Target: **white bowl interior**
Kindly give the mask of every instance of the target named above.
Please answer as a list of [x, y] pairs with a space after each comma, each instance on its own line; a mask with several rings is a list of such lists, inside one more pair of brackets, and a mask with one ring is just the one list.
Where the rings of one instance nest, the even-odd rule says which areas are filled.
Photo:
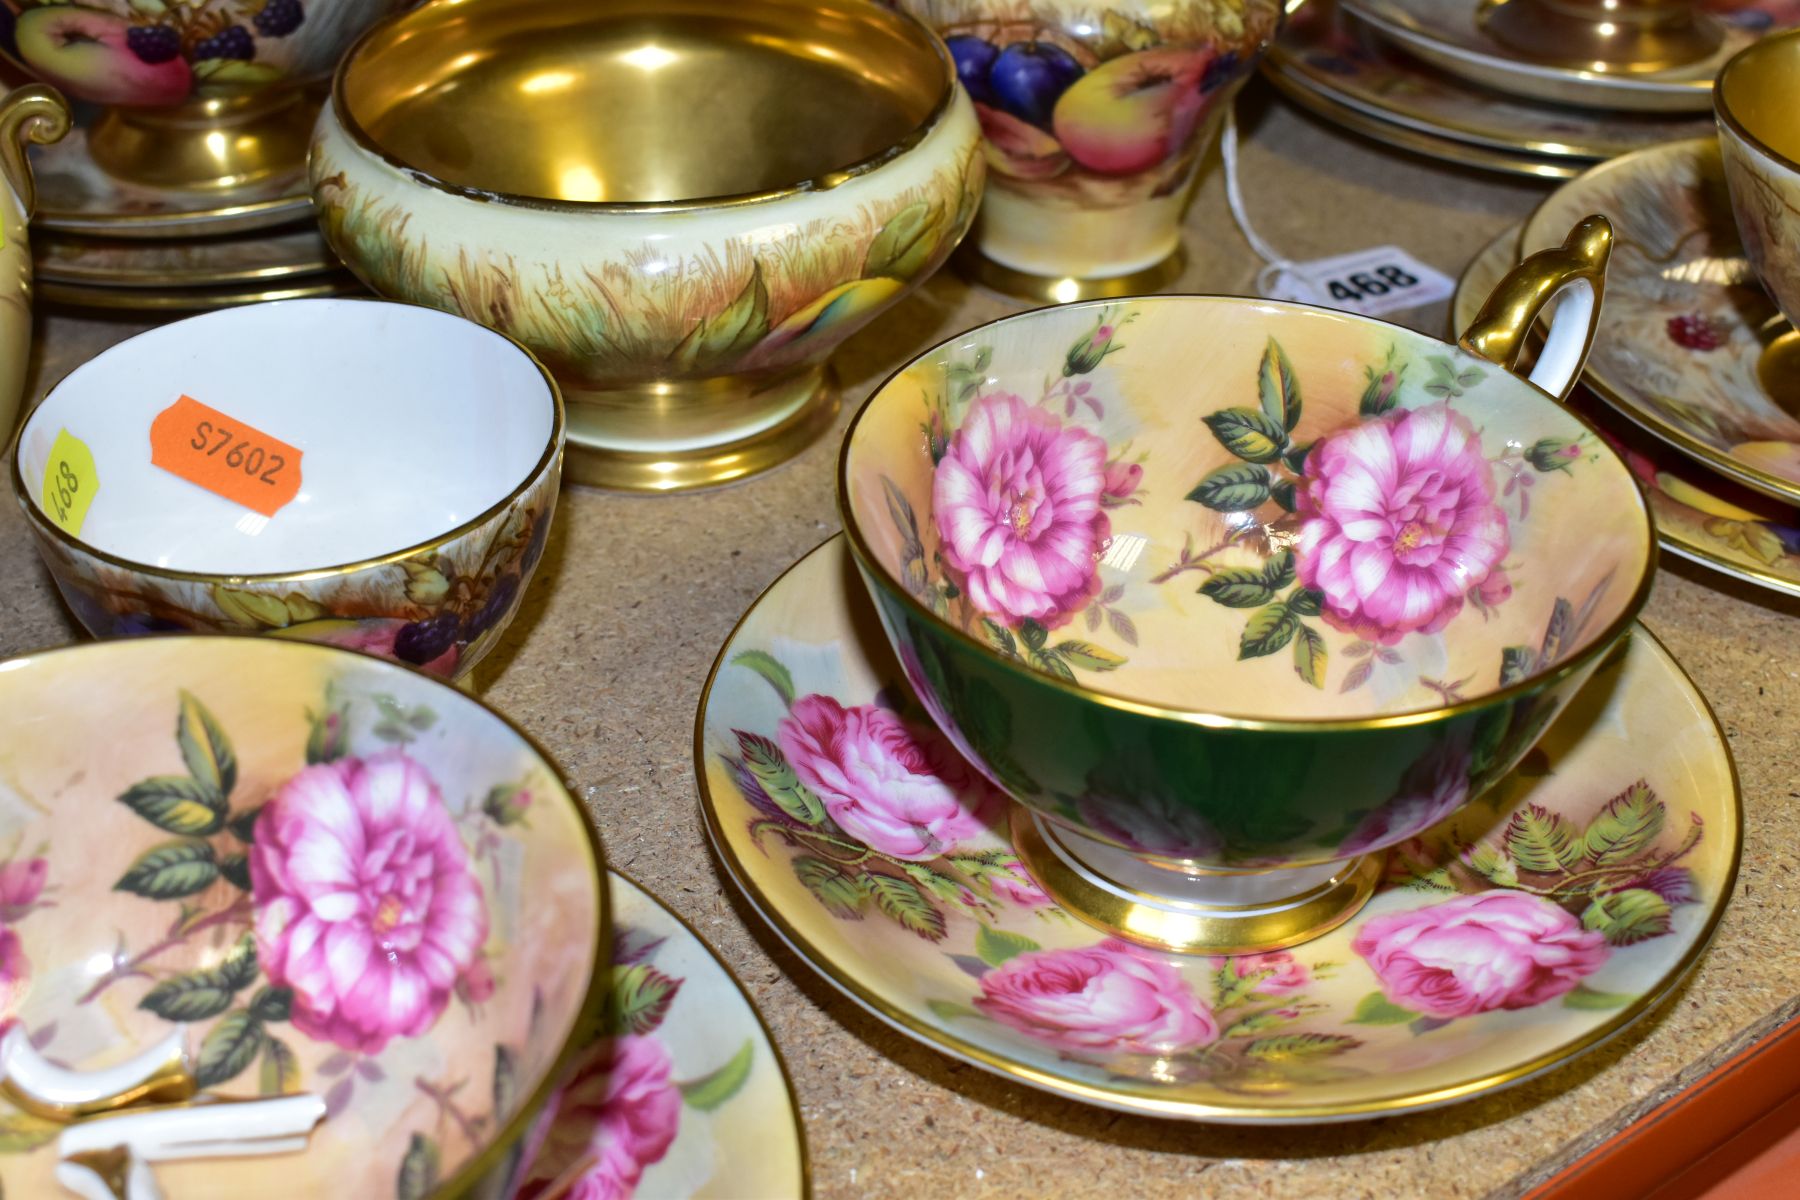
[[[59, 382], [20, 431], [19, 464], [29, 500], [42, 513], [45, 468], [58, 434], [65, 429], [93, 453], [97, 486], [77, 539], [85, 546], [131, 562], [169, 570], [236, 575], [282, 574], [342, 565], [397, 552], [453, 530], [503, 501], [536, 471], [555, 431], [555, 393], [536, 363], [512, 342], [468, 320], [434, 310], [384, 302], [324, 299], [287, 301], [224, 310], [159, 327], [107, 350]], [[270, 519], [151, 463], [149, 429], [155, 417], [185, 395], [301, 450], [301, 486], [294, 498]]]

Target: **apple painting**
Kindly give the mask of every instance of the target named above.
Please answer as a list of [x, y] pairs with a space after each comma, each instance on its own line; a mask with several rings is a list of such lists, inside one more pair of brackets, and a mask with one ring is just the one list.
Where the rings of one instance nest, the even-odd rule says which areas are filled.
[[1207, 94], [1202, 87], [1208, 68], [1218, 56], [1211, 47], [1193, 49], [1156, 47], [1111, 59], [1073, 83], [1055, 104], [1052, 126], [1057, 139], [1077, 163], [1099, 173], [1114, 175], [1132, 174], [1152, 168], [1183, 150], [1206, 106]]
[[179, 54], [157, 61], [146, 61], [129, 45], [133, 22], [110, 13], [67, 5], [48, 5], [27, 9], [16, 17], [15, 36], [19, 56], [40, 78], [73, 96], [101, 104], [159, 106], [179, 104], [188, 98], [193, 82], [193, 70]]

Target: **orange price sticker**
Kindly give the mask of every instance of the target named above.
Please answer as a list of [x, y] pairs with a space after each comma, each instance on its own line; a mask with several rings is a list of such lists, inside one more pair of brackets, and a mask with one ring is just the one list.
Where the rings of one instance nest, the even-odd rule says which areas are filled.
[[185, 395], [155, 417], [150, 428], [151, 464], [270, 518], [297, 495], [301, 482], [301, 450]]

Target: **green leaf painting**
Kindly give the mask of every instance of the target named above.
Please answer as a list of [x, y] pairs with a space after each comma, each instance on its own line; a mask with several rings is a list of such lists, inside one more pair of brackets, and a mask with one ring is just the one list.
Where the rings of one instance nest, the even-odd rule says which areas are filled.
[[748, 1079], [754, 1064], [754, 1043], [747, 1038], [740, 1048], [724, 1065], [701, 1077], [678, 1085], [684, 1102], [690, 1107], [703, 1111], [715, 1110], [738, 1094]]
[[160, 900], [178, 899], [204, 890], [220, 876], [211, 844], [198, 841], [180, 841], [160, 844], [141, 854], [114, 886], [114, 890], [129, 892], [146, 898]]
[[192, 778], [181, 776], [154, 776], [134, 784], [117, 798], [141, 817], [167, 832], [181, 836], [206, 837], [225, 827], [225, 811], [217, 793]]
[[977, 957], [991, 967], [997, 967], [1019, 954], [1039, 950], [1040, 945], [1029, 937], [981, 924], [978, 928], [975, 943]]
[[1298, 424], [1302, 411], [1300, 388], [1291, 363], [1279, 343], [1272, 336], [1268, 341], [1258, 370], [1258, 392], [1262, 412], [1273, 422], [1278, 423], [1283, 430], [1292, 431]]
[[735, 655], [732, 660], [733, 665], [745, 667], [757, 673], [775, 690], [785, 706], [791, 707], [796, 697], [795, 687], [791, 675], [785, 666], [770, 654], [759, 650], [747, 650]]
[[237, 1010], [226, 1015], [210, 1030], [201, 1043], [196, 1073], [197, 1081], [202, 1088], [214, 1087], [236, 1077], [252, 1063], [261, 1049], [265, 1034], [262, 1024], [248, 1010]]
[[1271, 497], [1272, 479], [1266, 467], [1253, 463], [1234, 463], [1208, 473], [1186, 498], [1220, 512], [1243, 512], [1255, 509]]
[[1267, 464], [1279, 458], [1287, 442], [1286, 433], [1279, 422], [1254, 409], [1237, 407], [1224, 409], [1206, 416], [1203, 420], [1220, 444], [1240, 459], [1250, 463]]
[[236, 785], [237, 763], [231, 744], [210, 712], [190, 693], [183, 691], [180, 695], [180, 706], [176, 735], [181, 754], [191, 776], [203, 790], [211, 807], [223, 814], [226, 800]]

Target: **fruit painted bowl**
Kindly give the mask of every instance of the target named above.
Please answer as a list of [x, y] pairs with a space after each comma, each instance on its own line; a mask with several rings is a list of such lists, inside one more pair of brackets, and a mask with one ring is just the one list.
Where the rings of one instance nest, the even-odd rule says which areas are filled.
[[1532, 383], [1474, 353], [1380, 321], [1305, 306], [1229, 297], [1156, 297], [1037, 310], [964, 333], [918, 357], [877, 391], [846, 435], [839, 506], [855, 559], [911, 683], [957, 747], [1021, 805], [1015, 832], [1041, 884], [1075, 909], [1149, 942], [1216, 952], [1287, 945], [1351, 914], [1379, 875], [1379, 850], [1419, 833], [1478, 796], [1515, 765], [1624, 633], [1648, 594], [1656, 551], [1648, 513], [1627, 466], [1589, 425], [1557, 402], [1584, 361], [1611, 233], [1592, 217], [1563, 248], [1535, 256], [1506, 279], [1463, 342], [1512, 362], [1531, 315], [1559, 286], [1568, 288]]
[[326, 236], [338, 256], [378, 293], [457, 311], [518, 338], [556, 373], [569, 404], [571, 479], [653, 492], [733, 481], [784, 461], [829, 427], [837, 403], [825, 373], [831, 350], [936, 270], [972, 221], [983, 175], [977, 123], [944, 47], [915, 20], [866, 0], [698, 0], [675, 7], [644, 0], [575, 7], [557, 0], [513, 0], [509, 4], [433, 3], [377, 26], [345, 56], [310, 157], [314, 196]]
[[255, 182], [302, 165], [314, 107], [303, 97], [304, 86], [327, 79], [343, 51], [370, 23], [414, 0], [58, 0], [0, 0], [0, 57], [78, 100], [107, 106], [88, 134], [90, 151], [101, 168], [133, 182], [157, 186], [226, 188]]
[[0, 99], [0, 444], [10, 439], [22, 400], [30, 352], [32, 325], [32, 258], [27, 235], [35, 197], [31, 171], [23, 147], [26, 141], [42, 144], [59, 140], [71, 128], [72, 118], [66, 101], [53, 89], [38, 84], [17, 89]]
[[1231, 100], [1279, 29], [1284, 10], [1280, 0], [1140, 0], [1096, 8], [1076, 0], [897, 0], [943, 35], [981, 122], [990, 172], [969, 262], [978, 281], [1010, 294], [1047, 303], [1159, 290], [1180, 272], [1180, 222], [1201, 160], [1216, 136]]
[[[282, 1156], [155, 1163], [163, 1194], [195, 1199], [499, 1195], [518, 1141], [600, 1015], [610, 916], [599, 843], [552, 765], [507, 721], [449, 686], [368, 656], [313, 645], [244, 638], [180, 637], [80, 645], [0, 663], [0, 710], [25, 717], [7, 722], [0, 815], [0, 1002], [7, 1025], [21, 1024], [41, 1053], [80, 1071], [119, 1061], [185, 1027], [199, 1087], [240, 1098], [303, 1091], [323, 1098], [328, 1114], [303, 1152]], [[7, 1134], [0, 1156], [9, 1194], [53, 1197], [58, 1124], [0, 1103]]]
[[20, 427], [12, 480], [45, 561], [70, 609], [100, 638], [171, 631], [271, 634], [373, 652], [451, 679], [465, 677], [510, 622], [544, 547], [558, 495], [563, 419], [556, 386], [532, 356], [504, 337], [463, 319], [422, 307], [364, 300], [295, 300], [225, 310], [159, 327], [106, 350], [57, 384]]

